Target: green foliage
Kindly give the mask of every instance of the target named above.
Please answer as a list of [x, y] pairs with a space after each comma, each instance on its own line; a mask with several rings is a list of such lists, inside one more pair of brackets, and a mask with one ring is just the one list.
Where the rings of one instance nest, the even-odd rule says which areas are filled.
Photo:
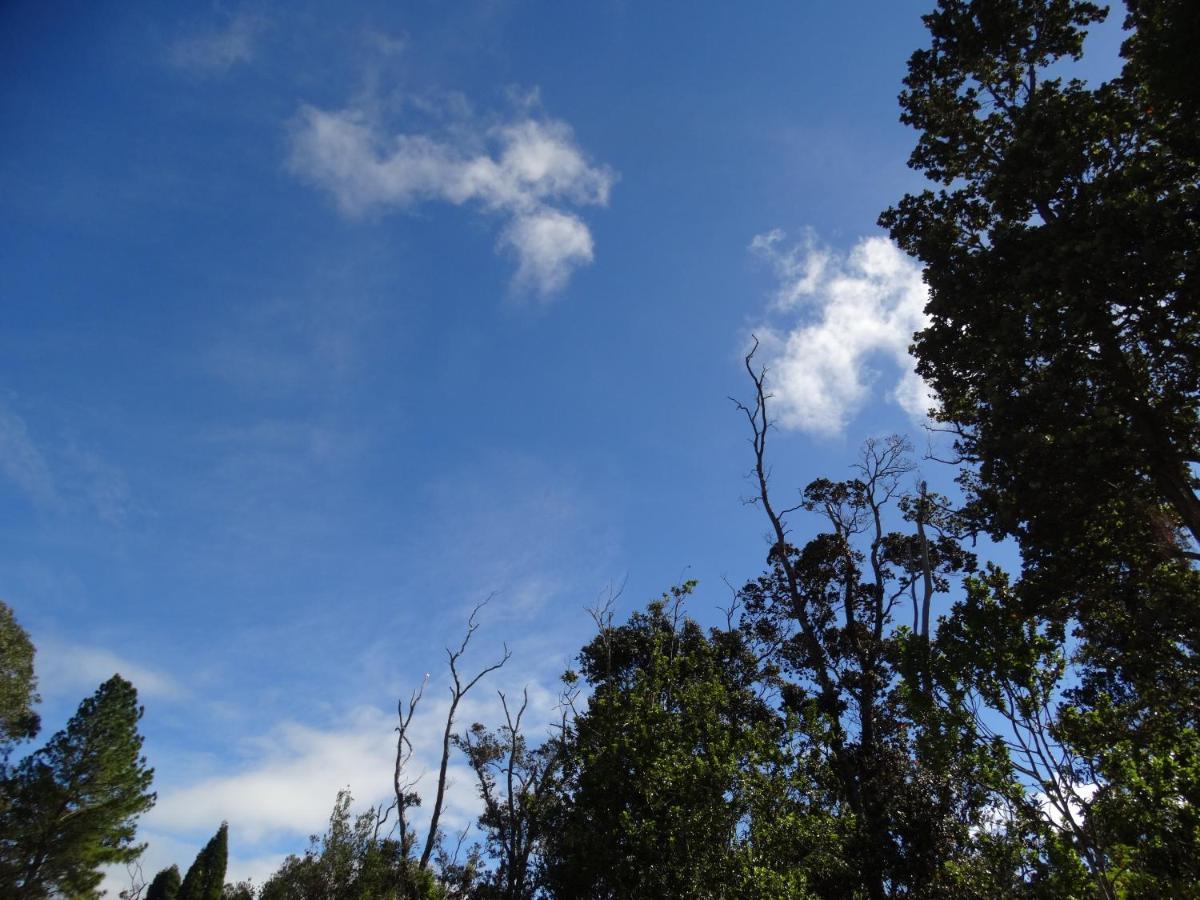
[[[881, 216], [892, 237], [926, 266], [929, 325], [914, 338], [919, 371], [935, 389], [963, 460], [964, 510], [925, 489], [906, 494], [912, 468], [902, 439], [868, 442], [852, 479], [815, 479], [787, 513], [771, 507], [764, 450], [769, 424], [761, 371], [750, 419], [761, 503], [774, 532], [765, 572], [742, 587], [724, 628], [706, 630], [682, 613], [691, 581], [614, 627], [610, 608], [596, 612], [599, 631], [566, 677], [565, 711], [557, 736], [534, 746], [504, 699], [505, 723], [452, 735], [458, 701], [492, 666], [462, 682], [455, 666], [477, 624], [449, 660], [455, 690], [444, 733], [476, 775], [482, 840], [459, 861], [439, 832], [443, 779], [419, 862], [406, 813], [420, 801], [399, 776], [413, 749], [406, 732], [421, 691], [413, 695], [397, 741], [398, 840], [380, 809], [352, 816], [350, 792], [339, 792], [327, 830], [263, 884], [258, 900], [523, 900], [559, 898], [963, 898], [1200, 897], [1200, 479], [1200, 79], [1196, 74], [1200, 5], [1192, 0], [1128, 0], [1122, 74], [1104, 85], [1068, 78], [1088, 30], [1108, 12], [1087, 0], [941, 0], [925, 19], [932, 43], [910, 58], [901, 118], [920, 132], [910, 163], [934, 182]], [[153, 804], [133, 686], [114, 675], [43, 748], [10, 767], [13, 744], [37, 734], [34, 648], [8, 607], [0, 602], [0, 895], [17, 898], [97, 898], [101, 866], [136, 860], [134, 819]], [[255, 900], [250, 884], [225, 884], [228, 830], [223, 823], [182, 879], [176, 866], [157, 873], [145, 900]], [[981, 532], [1018, 544], [1020, 575], [977, 565], [964, 540]], [[793, 545], [788, 515], [814, 515], [821, 532]], [[937, 595], [956, 598], [936, 624], [930, 606]]]
[[969, 669], [973, 689], [1039, 748], [1028, 778], [1052, 795], [1056, 780], [1088, 792], [1043, 844], [1077, 854], [1102, 895], [1189, 896], [1200, 879], [1196, 754], [1200, 712], [1200, 577], [1194, 567], [1200, 522], [1196, 463], [1200, 456], [1200, 170], [1194, 40], [1200, 31], [1200, 7], [1189, 0], [1138, 0], [1128, 3], [1122, 74], [1104, 85], [1067, 78], [1089, 25], [1105, 17], [1105, 9], [1079, 0], [943, 0], [925, 20], [933, 42], [912, 56], [901, 100], [904, 121], [921, 131], [910, 163], [940, 186], [904, 199], [880, 219], [900, 245], [923, 261], [930, 292], [930, 325], [916, 336], [917, 367], [941, 397], [940, 419], [956, 429], [959, 451], [973, 466], [964, 476], [976, 525], [1019, 543], [1024, 571], [1010, 587], [991, 576], [955, 614], [956, 658], [968, 666], [967, 646], [981, 657]]
[[[776, 747], [775, 719], [753, 691], [756, 664], [737, 632], [705, 632], [694, 622], [682, 616], [680, 605], [693, 586], [690, 582], [653, 603], [623, 626], [606, 625], [580, 655], [581, 673], [593, 691], [587, 707], [570, 725], [564, 748], [565, 792], [547, 830], [544, 882], [553, 897], [744, 897], [756, 864], [770, 871], [771, 860], [758, 860], [744, 830], [758, 767], [769, 764]], [[790, 884], [785, 875], [776, 880], [778, 896], [798, 896], [799, 885]]]
[[[996, 534], [1016, 536], [1026, 557], [1025, 592], [1048, 604], [1060, 596], [1084, 604], [1088, 592], [1130, 577], [1120, 565], [1126, 560], [1180, 555], [1179, 527], [1200, 536], [1200, 507], [1189, 462], [1200, 456], [1200, 304], [1196, 303], [1200, 196], [1197, 159], [1170, 149], [1195, 126], [1160, 114], [1147, 75], [1182, 62], [1157, 45], [1153, 64], [1128, 65], [1121, 78], [1096, 88], [1052, 75], [1050, 68], [1080, 55], [1085, 27], [1104, 16], [1098, 6], [1080, 2], [994, 3], [953, 1], [926, 17], [933, 39], [931, 49], [913, 54], [901, 99], [905, 121], [922, 131], [910, 163], [946, 188], [908, 196], [881, 218], [896, 240], [925, 264], [931, 322], [917, 337], [918, 368], [940, 395], [940, 418], [958, 429], [960, 451], [979, 466], [972, 487], [981, 522]], [[1169, 13], [1193, 19], [1185, 3], [1151, 2], [1131, 22]], [[1133, 36], [1126, 53], [1145, 46], [1144, 37]]]
[[256, 893], [252, 885], [249, 881], [245, 881], [235, 884], [225, 884], [222, 894], [222, 900], [255, 900]]
[[521, 705], [514, 715], [505, 696], [500, 693], [506, 724], [492, 732], [478, 722], [454, 741], [476, 775], [478, 791], [483, 807], [478, 823], [483, 833], [487, 854], [497, 862], [494, 871], [483, 873], [471, 896], [515, 900], [530, 896], [533, 889], [537, 855], [546, 837], [545, 832], [555, 793], [561, 786], [558, 777], [564, 749], [562, 740], [552, 740], [532, 749], [521, 730], [522, 720], [528, 705], [528, 695], [526, 691]]
[[[987, 856], [1011, 850], [1011, 839], [987, 852], [977, 837], [983, 818], [1010, 785], [1003, 759], [981, 740], [953, 680], [946, 685], [931, 678], [931, 655], [925, 624], [933, 594], [949, 590], [951, 577], [974, 568], [974, 559], [956, 541], [956, 521], [935, 494], [903, 495], [900, 485], [912, 468], [903, 439], [867, 443], [855, 478], [839, 482], [819, 478], [804, 490], [799, 508], [818, 515], [827, 529], [799, 548], [784, 544], [771, 549], [768, 572], [741, 589], [742, 628], [766, 664], [763, 675], [787, 715], [789, 761], [784, 792], [766, 822], [789, 821], [782, 850], [819, 896], [987, 897], [1009, 893], [1018, 876], [1012, 867]], [[902, 513], [909, 530], [888, 531], [886, 522]], [[911, 604], [913, 628], [897, 625], [897, 615]]]
[[399, 842], [378, 834], [383, 822], [376, 810], [369, 810], [356, 817], [351, 816], [352, 797], [348, 791], [340, 791], [331, 815], [328, 832], [313, 837], [309, 848], [302, 857], [290, 856], [262, 887], [258, 900], [439, 900], [446, 895], [427, 870], [423, 870], [403, 854]]
[[222, 823], [218, 830], [197, 855], [184, 877], [177, 896], [177, 900], [221, 900], [225, 881], [228, 853], [228, 823]]
[[5, 762], [12, 743], [35, 736], [40, 728], [40, 721], [32, 706], [38, 701], [33, 663], [35, 651], [28, 635], [16, 620], [10, 607], [0, 600], [0, 755], [0, 762]]
[[144, 900], [177, 900], [181, 884], [181, 876], [177, 866], [173, 865], [158, 872], [148, 887]]
[[142, 714], [134, 687], [116, 674], [81, 704], [63, 731], [56, 733], [44, 747], [22, 760], [3, 784], [5, 802], [0, 814], [0, 895], [18, 898], [38, 898], [59, 895], [84, 898], [97, 896], [101, 866], [134, 861], [144, 848], [134, 843], [136, 817], [152, 806], [155, 797], [149, 790], [152, 774], [140, 752], [142, 741], [136, 726]]

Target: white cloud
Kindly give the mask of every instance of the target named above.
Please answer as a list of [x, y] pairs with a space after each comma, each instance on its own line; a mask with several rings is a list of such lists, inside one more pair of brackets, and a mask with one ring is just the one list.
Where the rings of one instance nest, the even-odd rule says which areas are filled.
[[532, 214], [517, 216], [503, 234], [501, 242], [515, 251], [519, 264], [515, 278], [518, 284], [535, 288], [544, 294], [556, 292], [564, 288], [574, 268], [591, 262], [593, 258], [593, 241], [588, 227], [576, 216], [551, 209], [541, 209]]
[[226, 73], [237, 64], [252, 61], [255, 51], [255, 42], [264, 25], [260, 18], [244, 13], [238, 13], [224, 27], [195, 34], [179, 39], [169, 47], [168, 59], [174, 66], [202, 75], [214, 75]]
[[424, 201], [441, 201], [459, 205], [473, 203], [485, 211], [508, 219], [499, 244], [517, 254], [516, 284], [547, 296], [563, 289], [575, 269], [593, 261], [593, 241], [589, 228], [577, 215], [558, 208], [562, 205], [605, 206], [616, 176], [609, 167], [592, 165], [578, 146], [568, 125], [558, 120], [536, 118], [527, 110], [515, 121], [491, 128], [482, 134], [460, 129], [454, 137], [443, 140], [421, 134], [400, 134], [388, 137], [360, 110], [327, 111], [305, 105], [292, 136], [290, 167], [298, 176], [332, 193], [342, 213], [352, 217], [380, 208], [408, 209]]
[[135, 686], [141, 698], [172, 699], [182, 694], [180, 686], [166, 674], [131, 661], [105, 648], [64, 642], [51, 637], [37, 637], [36, 669], [40, 691], [47, 696], [70, 697], [81, 697], [92, 692], [102, 683], [115, 674], [119, 674]]
[[[368, 804], [390, 798], [395, 748], [395, 714], [370, 705], [353, 710], [337, 726], [322, 728], [291, 721], [282, 722], [262, 736], [243, 742], [246, 763], [240, 771], [175, 786], [157, 786], [158, 801], [146, 819], [148, 829], [174, 835], [201, 833], [226, 820], [243, 848], [283, 835], [302, 836], [323, 830], [338, 791], [349, 787], [359, 804]], [[414, 820], [427, 815], [433, 794], [448, 703], [442, 676], [428, 685], [410, 730], [415, 752], [407, 777], [420, 779], [417, 787], [427, 804], [413, 811]], [[456, 751], [451, 762], [442, 825], [448, 829], [462, 828], [479, 814], [474, 777]], [[495, 674], [484, 680], [459, 706], [455, 729], [460, 732], [477, 720], [494, 726], [501, 718], [495, 687], [513, 683]], [[553, 693], [531, 683], [530, 737], [540, 736], [542, 724], [552, 722]], [[472, 656], [492, 661], [483, 647]]]
[[787, 236], [780, 228], [756, 236], [751, 240], [750, 251], [771, 263], [779, 282], [775, 297], [775, 305], [780, 309], [790, 309], [816, 290], [830, 262], [830, 252], [818, 247], [814, 232], [810, 229], [805, 229], [801, 241], [790, 248], [784, 249], [780, 246]]
[[[183, 868], [222, 820], [230, 823], [230, 880], [250, 877], [260, 884], [276, 867], [282, 852], [303, 852], [308, 835], [325, 831], [337, 792], [349, 788], [360, 810], [391, 799], [395, 748], [395, 711], [364, 704], [324, 727], [286, 720], [234, 748], [242, 763], [228, 765], [229, 774], [189, 779], [185, 771], [171, 783], [156, 782], [157, 804], [144, 818], [139, 838], [149, 841], [154, 870], [175, 861]], [[503, 720], [497, 688], [519, 704], [523, 687], [528, 688], [529, 704], [522, 726], [531, 741], [541, 740], [557, 717], [557, 693], [542, 685], [530, 669], [511, 665], [489, 675], [459, 704], [454, 729], [460, 734], [477, 720], [493, 728]], [[443, 663], [427, 686], [410, 729], [415, 754], [405, 774], [426, 802], [410, 812], [417, 835], [424, 835], [434, 791], [448, 704], [448, 676]], [[475, 777], [457, 751], [452, 752], [441, 824], [446, 833], [454, 833], [475, 822], [480, 812]], [[480, 641], [469, 649], [462, 671], [473, 673], [499, 657], [499, 647]], [[408, 684], [399, 692], [407, 699], [414, 684]], [[538, 655], [530, 655], [526, 662], [541, 661]], [[439, 655], [430, 648], [430, 662]]]
[[214, 829], [221, 821], [228, 821], [239, 840], [253, 844], [275, 833], [308, 834], [322, 829], [338, 791], [346, 787], [363, 792], [361, 799], [372, 800], [389, 785], [393, 750], [392, 719], [377, 708], [357, 709], [339, 729], [322, 729], [287, 721], [247, 745], [251, 760], [241, 771], [176, 787], [159, 787], [159, 800], [146, 819], [151, 830], [177, 834]]
[[914, 362], [908, 351], [914, 332], [925, 326], [927, 294], [919, 266], [884, 237], [861, 239], [847, 255], [838, 255], [818, 246], [810, 231], [797, 244], [786, 248], [784, 232], [777, 230], [754, 237], [749, 249], [772, 265], [779, 282], [772, 306], [777, 315], [796, 314], [801, 321], [782, 326], [769, 322], [759, 328], [779, 425], [826, 436], [842, 433], [851, 418], [871, 399], [886, 398], [921, 420], [936, 401], [926, 385], [913, 370]]
[[[1058, 788], [1053, 797], [1045, 791], [1033, 791], [1032, 799], [1048, 822], [1055, 827], [1064, 830], [1069, 827], [1067, 820], [1067, 812], [1077, 822], [1085, 820], [1090, 806], [1101, 785], [1094, 783], [1077, 783], [1067, 779], [1059, 779]], [[1052, 787], [1045, 783], [1043, 787]]]

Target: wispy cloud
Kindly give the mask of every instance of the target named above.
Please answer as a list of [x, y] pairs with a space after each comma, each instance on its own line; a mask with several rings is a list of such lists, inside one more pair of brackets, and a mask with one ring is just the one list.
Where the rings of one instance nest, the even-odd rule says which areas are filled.
[[75, 488], [101, 521], [114, 526], [123, 526], [133, 514], [145, 511], [138, 508], [132, 499], [128, 481], [123, 470], [107, 461], [94, 452], [73, 444], [64, 449], [64, 461], [72, 470]]
[[57, 502], [57, 492], [47, 461], [31, 438], [25, 420], [0, 404], [0, 473], [17, 488], [36, 506], [48, 506]]
[[[263, 851], [274, 841], [318, 832], [327, 820], [338, 791], [349, 788], [360, 803], [369, 804], [390, 798], [395, 757], [395, 714], [371, 705], [354, 708], [333, 726], [319, 727], [288, 720], [242, 743], [243, 766], [231, 773], [175, 785], [158, 785], [158, 803], [147, 816], [146, 825], [152, 831], [177, 838], [200, 834], [227, 820], [240, 847], [253, 853]], [[527, 714], [530, 741], [538, 741], [556, 718], [557, 694], [539, 684], [525, 671], [508, 672], [507, 667], [489, 677], [459, 704], [454, 727], [459, 733], [478, 720], [492, 727], [503, 720], [496, 688], [504, 685], [511, 696], [519, 696], [523, 685], [528, 686], [530, 704]], [[410, 728], [414, 754], [404, 775], [428, 801], [433, 797], [448, 707], [446, 672], [434, 671]], [[480, 810], [473, 774], [458, 753], [451, 757], [442, 826], [456, 830], [473, 823]], [[481, 645], [472, 648], [465, 670], [493, 660], [499, 650]], [[410, 813], [419, 828], [430, 810], [421, 806]]]
[[160, 785], [158, 802], [147, 818], [147, 826], [153, 830], [177, 835], [213, 829], [221, 820], [228, 820], [243, 844], [253, 845], [275, 834], [311, 834], [327, 819], [337, 792], [348, 786], [361, 792], [363, 800], [371, 800], [386, 792], [392, 760], [393, 722], [380, 710], [368, 707], [354, 711], [341, 727], [324, 729], [293, 722], [283, 722], [244, 748], [247, 758], [240, 771], [174, 787]]
[[749, 250], [772, 266], [778, 282], [769, 319], [758, 329], [780, 425], [826, 436], [842, 433], [852, 417], [871, 399], [888, 399], [919, 420], [937, 401], [914, 369], [914, 361], [908, 351], [914, 332], [925, 326], [927, 294], [919, 266], [884, 237], [862, 238], [848, 254], [838, 254], [820, 246], [811, 231], [790, 246], [783, 231], [776, 230], [754, 237]]
[[65, 697], [76, 698], [89, 694], [113, 675], [117, 673], [135, 685], [141, 698], [172, 699], [182, 695], [182, 687], [172, 678], [163, 672], [137, 663], [106, 648], [63, 641], [50, 637], [37, 636], [36, 668], [40, 692], [48, 697]]
[[292, 135], [290, 167], [298, 176], [332, 193], [343, 215], [357, 216], [374, 209], [410, 209], [423, 202], [440, 201], [459, 205], [470, 204], [507, 220], [497, 246], [514, 254], [518, 262], [515, 284], [546, 297], [564, 289], [574, 270], [593, 261], [594, 249], [591, 231], [583, 220], [563, 206], [606, 206], [616, 175], [609, 167], [590, 163], [564, 121], [541, 117], [527, 107], [512, 120], [480, 131], [466, 124], [442, 138], [416, 133], [387, 134], [363, 109], [328, 111], [304, 105]]
[[221, 27], [210, 28], [178, 38], [169, 48], [168, 59], [175, 67], [200, 75], [218, 75], [226, 73], [238, 64], [250, 62], [254, 58], [257, 40], [265, 24], [260, 17], [243, 12], [235, 15]]
[[0, 479], [9, 482], [38, 510], [62, 513], [84, 510], [111, 526], [123, 526], [132, 515], [143, 511], [134, 500], [124, 471], [76, 439], [70, 432], [56, 434], [56, 440], [48, 441], [42, 435], [36, 440], [24, 418], [8, 408], [0, 400]]

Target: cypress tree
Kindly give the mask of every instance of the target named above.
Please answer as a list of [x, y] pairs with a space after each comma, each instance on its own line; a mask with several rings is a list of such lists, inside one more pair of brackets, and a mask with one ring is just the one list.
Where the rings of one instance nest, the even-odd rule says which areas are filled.
[[223, 891], [227, 864], [227, 823], [222, 823], [217, 832], [198, 854], [185, 876], [177, 895], [177, 900], [221, 900]]
[[149, 885], [145, 900], [177, 900], [181, 884], [181, 876], [177, 866], [173, 865], [160, 871]]

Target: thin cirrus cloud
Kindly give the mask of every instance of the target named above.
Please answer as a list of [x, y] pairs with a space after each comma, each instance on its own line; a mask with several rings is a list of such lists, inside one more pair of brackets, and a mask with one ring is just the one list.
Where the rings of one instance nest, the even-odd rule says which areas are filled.
[[440, 139], [423, 134], [387, 134], [362, 111], [352, 109], [331, 111], [304, 105], [292, 135], [289, 166], [296, 175], [333, 195], [341, 212], [351, 218], [378, 209], [409, 210], [424, 202], [468, 203], [505, 220], [497, 246], [516, 257], [515, 286], [546, 298], [563, 290], [575, 270], [594, 261], [594, 243], [590, 228], [577, 213], [563, 207], [606, 206], [616, 175], [609, 167], [590, 163], [566, 123], [529, 114], [477, 134], [460, 131], [455, 138]]
[[224, 74], [239, 64], [251, 62], [255, 55], [257, 42], [265, 23], [258, 17], [245, 13], [239, 13], [231, 18], [223, 27], [201, 31], [181, 37], [172, 43], [168, 49], [168, 60], [175, 67], [197, 75], [210, 76]]
[[57, 500], [57, 491], [47, 461], [30, 436], [28, 428], [23, 418], [0, 404], [0, 475], [15, 487], [35, 506], [42, 507], [53, 505]]
[[35, 441], [26, 420], [0, 402], [0, 492], [9, 487], [13, 488], [35, 509], [41, 512], [62, 512], [86, 507], [102, 521], [115, 526], [124, 525], [136, 506], [131, 497], [128, 483], [121, 469], [105, 461], [101, 456], [71, 440], [60, 439], [57, 444]]
[[780, 426], [822, 436], [838, 436], [867, 403], [883, 398], [922, 422], [937, 400], [914, 369], [914, 361], [908, 351], [914, 333], [926, 325], [927, 290], [919, 266], [885, 237], [862, 238], [849, 252], [841, 255], [819, 245], [812, 232], [806, 232], [799, 241], [789, 244], [785, 233], [778, 229], [754, 237], [749, 250], [771, 266], [778, 282], [767, 321], [757, 329]]
[[141, 697], [165, 700], [177, 699], [184, 695], [183, 689], [172, 677], [163, 672], [138, 663], [102, 647], [61, 641], [51, 636], [38, 636], [37, 671], [40, 692], [49, 697], [73, 698], [90, 693], [116, 673], [134, 684]]

